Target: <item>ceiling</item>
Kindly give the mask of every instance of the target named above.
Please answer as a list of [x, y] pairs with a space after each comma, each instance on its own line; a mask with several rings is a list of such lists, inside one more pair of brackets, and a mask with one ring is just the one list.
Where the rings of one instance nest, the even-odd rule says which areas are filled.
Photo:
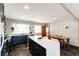
[[[5, 3], [4, 5], [5, 15], [8, 19], [9, 18], [17, 20], [21, 20], [30, 21], [42, 23], [50, 23], [56, 21], [64, 20], [68, 20], [72, 18], [72, 15], [68, 13], [68, 11], [63, 8], [60, 4], [56, 3]], [[79, 6], [78, 8], [79, 4], [64, 4], [68, 9], [69, 10], [77, 17], [79, 14], [78, 12], [79, 8]], [[27, 5], [29, 9], [25, 9], [24, 6]], [[75, 7], [75, 11], [74, 9]]]
[[79, 18], [79, 3], [68, 3], [64, 4], [67, 9], [77, 18]]

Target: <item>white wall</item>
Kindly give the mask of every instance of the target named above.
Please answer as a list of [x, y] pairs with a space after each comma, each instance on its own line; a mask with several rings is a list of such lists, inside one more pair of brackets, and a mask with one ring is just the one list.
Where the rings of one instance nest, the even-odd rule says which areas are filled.
[[6, 20], [6, 24], [5, 28], [6, 26], [5, 30], [6, 28], [5, 35], [10, 35], [12, 32], [11, 28], [12, 24], [12, 20], [10, 20], [6, 19], [5, 22]]
[[[77, 20], [73, 19], [68, 19], [70, 20], [65, 20], [51, 23], [50, 26], [50, 33], [53, 35], [61, 35], [65, 36], [70, 37], [70, 44], [73, 45], [78, 46], [78, 24]], [[64, 27], [68, 26], [70, 28], [67, 29]]]
[[41, 23], [36, 23], [27, 21], [17, 20], [6, 18], [5, 21], [6, 23], [6, 27], [5, 25], [6, 29], [6, 33], [7, 35], [11, 35], [12, 33], [11, 26], [12, 28], [12, 23], [18, 23], [29, 24], [30, 26], [39, 25], [45, 25]]
[[[3, 18], [2, 20], [4, 13], [4, 9], [3, 11], [4, 7], [3, 3], [0, 3], [0, 54], [1, 56], [1, 51], [3, 46], [4, 38], [4, 27]], [[2, 43], [1, 40], [1, 36], [2, 38]]]
[[1, 28], [2, 30], [1, 25], [1, 16], [0, 19], [0, 48], [1, 46]]

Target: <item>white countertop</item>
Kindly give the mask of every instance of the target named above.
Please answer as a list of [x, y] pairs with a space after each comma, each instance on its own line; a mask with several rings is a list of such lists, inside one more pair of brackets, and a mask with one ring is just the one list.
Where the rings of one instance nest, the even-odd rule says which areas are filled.
[[37, 39], [42, 36], [29, 36], [30, 39], [37, 43], [41, 46], [45, 48], [46, 50], [46, 56], [60, 56], [60, 44], [58, 40], [57, 39], [53, 39], [53, 37], [51, 40], [47, 38], [49, 37], [44, 37], [41, 39]]
[[51, 40], [47, 38], [49, 37], [45, 37], [41, 39], [37, 39], [42, 36], [29, 36], [30, 40], [31, 39], [40, 45], [45, 48], [52, 48], [52, 47], [60, 44], [58, 40], [56, 39], [51, 39]]

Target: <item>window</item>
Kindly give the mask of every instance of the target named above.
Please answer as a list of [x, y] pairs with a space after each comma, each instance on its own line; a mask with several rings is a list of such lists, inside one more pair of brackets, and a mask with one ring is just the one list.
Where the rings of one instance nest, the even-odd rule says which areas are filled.
[[[41, 33], [41, 26], [40, 25], [36, 25], [34, 26], [35, 30], [35, 33]], [[46, 27], [46, 31], [48, 34], [48, 27]]]
[[48, 33], [48, 29], [49, 30], [47, 26], [46, 28], [46, 32]]
[[13, 34], [25, 34], [29, 33], [29, 25], [25, 24], [13, 23], [12, 25], [14, 28]]
[[35, 27], [35, 33], [41, 33], [41, 26], [37, 25], [38, 26], [35, 25], [34, 29]]

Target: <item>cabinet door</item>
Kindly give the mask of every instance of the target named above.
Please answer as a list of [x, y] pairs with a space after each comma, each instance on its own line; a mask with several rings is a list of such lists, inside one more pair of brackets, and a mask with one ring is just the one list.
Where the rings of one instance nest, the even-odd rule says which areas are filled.
[[40, 45], [36, 43], [35, 46], [35, 55], [38, 56], [46, 56], [46, 49], [41, 46]]
[[40, 46], [40, 52], [39, 52], [41, 56], [46, 56], [46, 49]]
[[46, 49], [42, 47], [38, 44], [30, 39], [29, 40], [29, 48], [33, 56], [46, 56]]
[[34, 54], [35, 56], [35, 49], [36, 51], [35, 47], [35, 43], [30, 39], [29, 40], [29, 49], [33, 56]]

